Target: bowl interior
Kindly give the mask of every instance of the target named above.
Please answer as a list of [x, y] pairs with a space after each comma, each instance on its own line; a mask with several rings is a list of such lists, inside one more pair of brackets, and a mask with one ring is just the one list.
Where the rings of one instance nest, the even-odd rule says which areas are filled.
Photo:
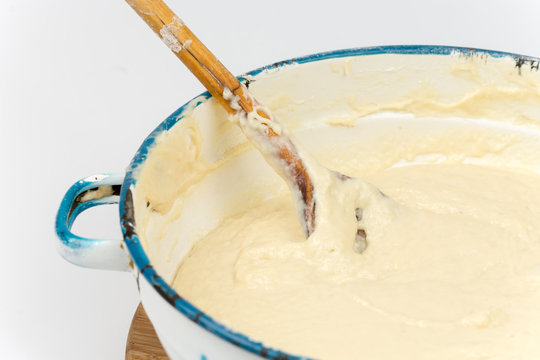
[[[321, 54], [275, 64], [242, 76], [253, 94], [275, 114], [302, 146], [326, 166], [351, 176], [363, 177], [386, 168], [424, 162], [466, 161], [479, 164], [493, 160], [476, 153], [473, 146], [447, 152], [448, 132], [459, 133], [472, 140], [488, 127], [495, 137], [502, 133], [509, 145], [526, 136], [540, 150], [540, 78], [537, 59], [503, 53], [445, 47], [410, 47], [404, 46], [346, 50]], [[163, 297], [184, 314], [214, 333], [247, 349], [271, 358], [282, 353], [223, 326], [188, 302], [169, 285], [174, 281], [179, 264], [197, 240], [216, 227], [225, 218], [246, 210], [252, 202], [263, 201], [287, 190], [285, 183], [277, 176], [215, 101], [206, 92], [186, 104], [164, 121], [144, 142], [129, 167], [121, 195], [121, 219], [126, 244], [138, 269]], [[540, 160], [531, 152], [525, 157], [518, 145], [514, 150], [501, 153], [499, 160], [518, 168], [540, 170]], [[428, 132], [433, 142], [427, 151], [422, 141]], [[407, 153], [392, 151], [397, 145]]]

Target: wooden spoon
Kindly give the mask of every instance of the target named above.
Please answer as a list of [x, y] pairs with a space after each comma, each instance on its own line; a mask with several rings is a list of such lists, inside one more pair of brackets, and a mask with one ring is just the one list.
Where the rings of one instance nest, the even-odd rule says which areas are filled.
[[[230, 114], [237, 115], [239, 119], [239, 125], [248, 138], [261, 152], [267, 161], [287, 183], [296, 199], [295, 203], [298, 216], [306, 237], [312, 234], [316, 227], [316, 214], [318, 203], [313, 182], [304, 160], [299, 154], [297, 146], [282, 130], [278, 122], [269, 111], [261, 106], [242, 83], [234, 76], [224, 66], [171, 10], [162, 0], [125, 0], [189, 69]], [[364, 229], [357, 229], [355, 248], [359, 252], [364, 251], [366, 235]], [[357, 210], [356, 216], [359, 221], [361, 212]], [[338, 175], [345, 179], [345, 175]]]

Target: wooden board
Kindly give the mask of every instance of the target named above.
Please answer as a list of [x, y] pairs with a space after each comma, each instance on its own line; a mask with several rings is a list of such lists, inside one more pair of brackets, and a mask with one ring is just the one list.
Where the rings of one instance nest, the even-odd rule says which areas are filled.
[[169, 358], [165, 352], [159, 340], [152, 324], [148, 318], [142, 304], [139, 304], [132, 321], [127, 340], [126, 347], [126, 360], [169, 360]]

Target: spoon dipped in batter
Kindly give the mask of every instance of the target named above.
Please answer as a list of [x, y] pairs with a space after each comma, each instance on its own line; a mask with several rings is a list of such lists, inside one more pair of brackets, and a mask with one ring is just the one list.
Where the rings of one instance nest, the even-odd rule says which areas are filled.
[[388, 216], [395, 207], [388, 206], [392, 201], [371, 184], [327, 169], [302, 150], [287, 133], [270, 111], [257, 101], [242, 83], [227, 70], [222, 64], [172, 11], [162, 0], [127, 0], [128, 3], [223, 106], [230, 115], [230, 119], [238, 125], [249, 140], [262, 154], [266, 160], [287, 183], [295, 201], [296, 212], [306, 237], [322, 242], [329, 238], [345, 239], [344, 244], [349, 244], [356, 252], [361, 253], [366, 249], [368, 235], [363, 224], [364, 216]]

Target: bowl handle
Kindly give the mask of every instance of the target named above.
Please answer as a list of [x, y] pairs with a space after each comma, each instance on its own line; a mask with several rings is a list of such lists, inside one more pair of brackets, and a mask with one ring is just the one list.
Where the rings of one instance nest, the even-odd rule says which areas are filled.
[[58, 238], [58, 250], [62, 257], [72, 263], [83, 267], [113, 270], [129, 270], [130, 259], [128, 254], [120, 240], [93, 239], [77, 236], [71, 232], [72, 225], [79, 214], [92, 207], [105, 204], [118, 204], [121, 185], [125, 174], [99, 174], [82, 179], [72, 185], [66, 193], [61, 203], [56, 219], [56, 231]]

